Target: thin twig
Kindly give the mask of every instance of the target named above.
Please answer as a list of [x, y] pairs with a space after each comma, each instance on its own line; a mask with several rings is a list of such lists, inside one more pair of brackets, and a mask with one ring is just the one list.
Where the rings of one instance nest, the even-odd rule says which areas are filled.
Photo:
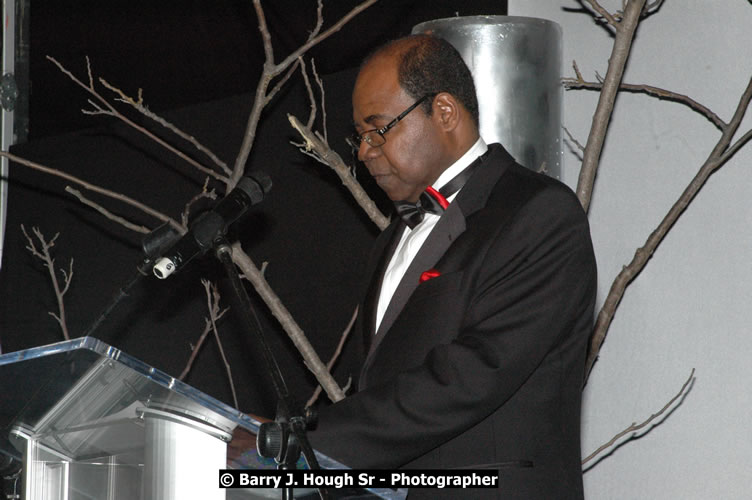
[[324, 144], [328, 144], [327, 119], [326, 112], [325, 91], [324, 87], [323, 82], [318, 73], [316, 68], [315, 61], [311, 58], [312, 75], [313, 73], [314, 78], [318, 85], [321, 98], [322, 127], [323, 129], [323, 137], [320, 136], [324, 143]]
[[572, 143], [582, 152], [584, 152], [585, 147], [576, 139], [566, 127], [562, 127], [568, 137], [568, 140]]
[[[632, 84], [620, 83], [619, 90], [624, 91], [647, 94], [658, 98], [677, 102], [685, 105], [704, 116], [716, 126], [721, 131], [726, 124], [713, 111], [686, 95], [653, 86], [642, 84]], [[585, 81], [580, 74], [574, 78], [564, 78], [562, 81], [566, 89], [578, 89], [601, 90], [604, 85], [600, 82]]]
[[87, 85], [76, 77], [59, 62], [51, 56], [46, 56], [51, 62], [57, 66], [60, 71], [71, 79], [76, 84], [85, 90], [97, 100], [101, 104], [96, 104], [92, 101], [88, 101], [95, 106], [96, 111], [83, 112], [87, 114], [101, 114], [114, 117], [146, 136], [158, 144], [205, 174], [210, 175], [218, 180], [227, 184], [229, 181], [228, 177], [222, 175], [203, 165], [170, 144], [147, 129], [137, 124], [118, 111], [102, 96], [97, 92], [92, 83], [90, 70], [89, 73], [90, 85]]
[[186, 227], [188, 226], [189, 219], [191, 207], [197, 202], [201, 199], [206, 198], [213, 200], [217, 199], [217, 196], [214, 190], [208, 190], [208, 186], [209, 178], [206, 178], [203, 186], [201, 192], [194, 196], [187, 202], [181, 215], [182, 224]]
[[107, 209], [95, 202], [87, 198], [79, 191], [67, 185], [65, 189], [68, 193], [72, 194], [78, 198], [80, 202], [94, 209], [107, 218], [129, 229], [139, 233], [146, 234], [150, 232], [150, 230], [144, 226], [133, 223], [120, 216], [115, 215]]
[[680, 391], [669, 400], [659, 412], [653, 414], [640, 424], [634, 422], [625, 429], [618, 433], [606, 443], [602, 445], [592, 453], [582, 460], [583, 465], [614, 445], [621, 438], [628, 434], [632, 434], [647, 426], [657, 418], [663, 415], [678, 399], [684, 395], [687, 388], [694, 377], [695, 369], [693, 368], [688, 378], [681, 387]]
[[135, 110], [191, 144], [200, 152], [207, 156], [213, 163], [224, 171], [229, 176], [232, 172], [225, 162], [221, 160], [218, 156], [200, 142], [193, 136], [187, 133], [162, 117], [153, 112], [143, 105], [143, 98], [139, 88], [139, 99], [134, 99], [127, 95], [121, 90], [108, 82], [103, 78], [99, 78], [100, 83], [106, 88], [119, 95], [120, 97], [114, 100], [127, 104]]
[[[330, 372], [341, 354], [345, 343], [354, 325], [358, 315], [358, 308], [357, 305], [348, 324], [340, 337], [338, 344], [332, 356], [327, 364], [327, 368]], [[310, 399], [306, 403], [305, 407], [311, 407], [316, 402], [322, 391], [321, 385], [318, 385]], [[344, 389], [345, 393], [347, 390], [347, 386]], [[347, 385], [349, 385], [349, 380]]]
[[290, 123], [306, 141], [301, 150], [333, 169], [348, 190], [373, 222], [382, 230], [389, 224], [389, 220], [378, 208], [351, 173], [350, 169], [344, 162], [341, 157], [308, 128], [303, 125], [295, 116], [287, 115]]
[[216, 323], [219, 311], [219, 301], [220, 297], [216, 286], [207, 280], [201, 279], [207, 295], [207, 305], [210, 312], [209, 319], [211, 323], [211, 328], [215, 338], [222, 359], [224, 364], [233, 398], [235, 408], [239, 408], [239, 405], [231, 368], [224, 351], [223, 346], [218, 331]]
[[284, 76], [278, 80], [274, 87], [267, 93], [264, 104], [265, 106], [269, 104], [273, 99], [276, 94], [277, 94], [299, 66], [300, 62], [296, 61], [293, 65], [290, 66]]
[[25, 166], [69, 181], [78, 184], [86, 189], [122, 202], [127, 204], [163, 222], [167, 222], [180, 232], [184, 233], [186, 229], [174, 220], [161, 212], [157, 211], [146, 205], [120, 193], [105, 189], [85, 181], [66, 173], [25, 159], [4, 151], [0, 151], [0, 157], [5, 157], [17, 164]]
[[[214, 307], [209, 308], [210, 314], [217, 314], [214, 323], [208, 318], [204, 318], [205, 322], [205, 327], [196, 345], [191, 347], [191, 355], [184, 369], [178, 378], [179, 380], [184, 381], [191, 370], [196, 359], [208, 335], [212, 330], [213, 323], [214, 324], [225, 315], [224, 314], [229, 310], [229, 307], [214, 313], [211, 312], [216, 310]], [[209, 295], [207, 295], [208, 299]]]
[[619, 24], [617, 20], [609, 11], [604, 8], [595, 0], [582, 0], [589, 4], [594, 11], [610, 25], [615, 28], [617, 28]]
[[307, 69], [304, 60], [300, 57], [301, 74], [302, 74], [309, 99], [310, 112], [306, 126], [309, 130], [313, 125], [316, 117], [317, 111], [317, 107], [316, 100], [314, 94], [307, 71]]
[[60, 233], [58, 233], [48, 242], [38, 227], [32, 228], [34, 234], [37, 238], [41, 246], [38, 250], [33, 240], [28, 234], [22, 223], [21, 229], [28, 242], [27, 248], [32, 255], [40, 259], [48, 270], [49, 277], [52, 283], [58, 306], [58, 313], [48, 312], [58, 322], [65, 340], [69, 340], [70, 338], [66, 320], [64, 296], [69, 289], [73, 276], [73, 258], [69, 263], [69, 270], [61, 269], [63, 276], [63, 287], [61, 287], [55, 269], [55, 262], [51, 254], [50, 250], [54, 245]]

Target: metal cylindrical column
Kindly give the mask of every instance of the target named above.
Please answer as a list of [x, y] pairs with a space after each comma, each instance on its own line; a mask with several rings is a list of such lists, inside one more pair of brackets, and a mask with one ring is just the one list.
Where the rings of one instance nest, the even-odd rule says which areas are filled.
[[172, 412], [144, 408], [139, 410], [144, 419], [145, 425], [144, 476], [143, 480], [144, 500], [225, 500], [225, 490], [218, 487], [218, 471], [226, 467], [227, 442], [232, 438], [230, 434], [216, 428]]
[[460, 53], [473, 74], [479, 101], [481, 135], [488, 143], [499, 142], [523, 165], [534, 170], [542, 169], [553, 177], [559, 178], [561, 171], [561, 104], [562, 100], [561, 73], [561, 29], [558, 24], [544, 19], [507, 16], [471, 16], [434, 20], [415, 25], [412, 33], [431, 33], [450, 42]]

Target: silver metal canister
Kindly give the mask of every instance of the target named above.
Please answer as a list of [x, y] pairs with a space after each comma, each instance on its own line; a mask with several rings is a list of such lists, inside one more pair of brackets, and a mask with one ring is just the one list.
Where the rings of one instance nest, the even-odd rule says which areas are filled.
[[542, 169], [552, 177], [561, 178], [561, 106], [562, 101], [561, 70], [561, 27], [556, 23], [543, 19], [509, 16], [469, 16], [434, 20], [415, 25], [413, 33], [431, 33], [448, 41], [458, 50], [473, 74], [480, 108], [480, 134], [488, 143], [499, 142], [523, 165], [534, 170]]

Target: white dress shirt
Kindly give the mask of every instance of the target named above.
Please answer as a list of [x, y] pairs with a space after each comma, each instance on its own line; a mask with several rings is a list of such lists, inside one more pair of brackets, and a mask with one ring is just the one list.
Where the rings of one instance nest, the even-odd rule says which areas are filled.
[[[406, 271], [440, 218], [440, 215], [426, 213], [423, 220], [412, 229], [406, 227], [385, 272], [381, 287], [376, 313], [376, 330], [377, 332], [387, 308], [396, 290]], [[476, 159], [487, 151], [488, 147], [482, 138], [479, 138], [473, 146], [461, 157], [457, 161], [444, 171], [432, 185], [434, 189], [438, 190], [466, 168]], [[458, 193], [454, 193], [446, 199], [451, 203]]]

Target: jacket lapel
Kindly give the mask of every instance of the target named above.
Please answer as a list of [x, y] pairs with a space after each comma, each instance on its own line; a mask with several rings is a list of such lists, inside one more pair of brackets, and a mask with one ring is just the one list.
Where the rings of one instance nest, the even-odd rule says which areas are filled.
[[364, 352], [369, 353], [374, 336], [376, 321], [376, 313], [384, 274], [396, 248], [405, 227], [404, 223], [397, 217], [384, 231], [380, 236], [374, 254], [378, 256], [369, 266], [367, 273], [372, 278], [365, 293], [362, 323]]
[[445, 253], [452, 243], [465, 229], [465, 217], [457, 204], [451, 204], [442, 216], [407, 269], [386, 310], [376, 335], [377, 342], [389, 329], [418, 285], [422, 272], [433, 267]]

